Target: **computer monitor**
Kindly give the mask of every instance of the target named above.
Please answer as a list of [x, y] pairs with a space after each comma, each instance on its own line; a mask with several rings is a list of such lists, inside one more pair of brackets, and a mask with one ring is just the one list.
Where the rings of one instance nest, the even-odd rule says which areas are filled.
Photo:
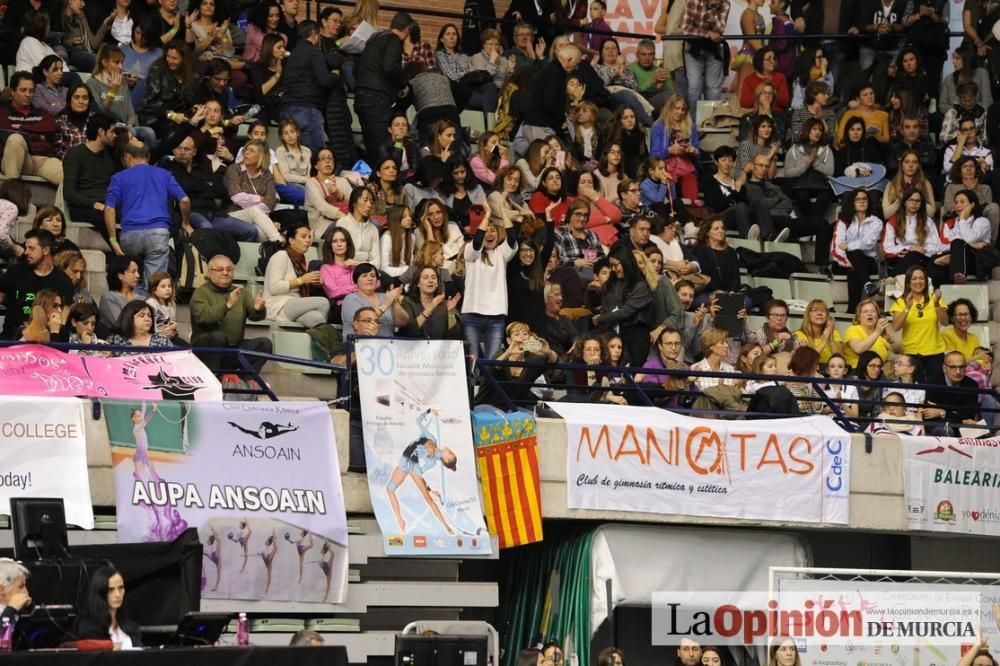
[[230, 623], [233, 617], [232, 613], [188, 612], [181, 620], [172, 636], [167, 640], [166, 645], [173, 646], [209, 646], [214, 645]]
[[14, 559], [25, 562], [41, 559], [63, 559], [68, 552], [67, 530], [64, 503], [61, 498], [11, 498], [11, 515], [14, 538]]
[[15, 648], [26, 650], [51, 649], [60, 647], [69, 640], [75, 639], [75, 635], [70, 632], [76, 623], [77, 613], [72, 605], [35, 605], [29, 614], [22, 614], [17, 621], [14, 638]]
[[432, 635], [402, 634], [396, 636], [395, 647], [395, 666], [487, 666], [488, 637], [484, 635]]

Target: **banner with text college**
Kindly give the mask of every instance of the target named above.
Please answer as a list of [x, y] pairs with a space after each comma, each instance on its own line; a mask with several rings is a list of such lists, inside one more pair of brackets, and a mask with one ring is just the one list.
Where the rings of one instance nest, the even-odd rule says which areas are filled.
[[904, 489], [907, 507], [907, 521], [910, 529], [994, 536], [1000, 535], [1000, 460], [1000, 439], [968, 439], [901, 436], [904, 455]]
[[348, 547], [345, 509], [331, 415], [325, 404], [313, 402], [240, 403], [118, 402], [103, 403], [111, 448], [120, 542], [172, 540], [188, 527], [197, 527], [204, 547], [202, 597], [212, 598], [342, 602], [346, 595]]
[[144, 353], [111, 358], [84, 356], [64, 352], [41, 345], [18, 345], [0, 349], [0, 393], [17, 395], [81, 397], [123, 399], [221, 401], [222, 397], [221, 385], [209, 369], [189, 350]]
[[67, 523], [87, 529], [94, 528], [93, 508], [88, 474], [84, 418], [84, 402], [73, 398], [54, 398], [41, 401], [27, 398], [2, 396], [0, 402], [0, 513], [10, 515], [10, 501], [12, 497], [63, 498]]
[[367, 473], [373, 509], [383, 535], [385, 552], [390, 555], [491, 554], [492, 548], [479, 499], [475, 457], [473, 447], [464, 349], [461, 341], [359, 339], [356, 348]]
[[825, 416], [755, 421], [726, 421], [693, 418], [656, 408], [608, 405], [549, 403], [566, 420], [568, 508], [643, 512], [763, 520], [842, 524], [848, 523], [850, 435]]

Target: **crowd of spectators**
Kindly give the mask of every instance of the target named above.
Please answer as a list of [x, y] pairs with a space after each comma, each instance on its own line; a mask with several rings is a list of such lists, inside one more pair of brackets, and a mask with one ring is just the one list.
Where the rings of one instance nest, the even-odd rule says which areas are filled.
[[[740, 411], [757, 402], [776, 410], [787, 393], [798, 411], [830, 411], [815, 389], [821, 382], [852, 416], [874, 417], [899, 410], [915, 422], [992, 420], [991, 405], [947, 403], [932, 391], [837, 384], [843, 377], [936, 385], [989, 386], [993, 354], [968, 330], [979, 314], [969, 300], [944, 301], [939, 286], [988, 279], [1000, 262], [993, 148], [1000, 143], [1000, 119], [992, 105], [997, 80], [984, 11], [975, 0], [964, 3], [966, 37], [946, 75], [948, 1], [845, 3], [771, 0], [769, 31], [759, 3], [750, 3], [739, 20], [746, 37], [734, 55], [724, 38], [729, 0], [677, 0], [666, 4], [656, 31], [690, 38], [665, 43], [660, 61], [652, 39], [638, 41], [632, 57], [610, 33], [602, 0], [574, 4], [514, 2], [496, 24], [445, 24], [430, 45], [413, 15], [399, 11], [384, 26], [369, 2], [348, 13], [325, 6], [317, 22], [299, 19], [298, 0], [243, 5], [215, 0], [98, 4], [13, 1], [0, 22], [15, 69], [0, 108], [0, 248], [10, 259], [1, 281], [5, 339], [271, 350], [268, 338], [246, 338], [246, 320], [293, 322], [308, 332], [322, 360], [345, 361], [343, 341], [360, 324], [380, 335], [465, 340], [468, 356], [520, 362], [489, 369], [515, 400], [532, 396], [541, 382], [560, 383], [566, 400], [631, 402], [622, 369], [630, 365], [660, 405]], [[806, 303], [798, 330], [787, 327], [790, 304], [745, 287], [740, 267], [755, 270], [751, 254], [729, 242], [734, 237], [750, 241], [813, 240], [816, 276], [846, 275], [852, 324], [841, 337], [828, 302]], [[178, 289], [179, 259], [200, 234], [261, 243], [262, 283], [234, 283], [234, 257], [216, 251], [203, 259], [204, 285]], [[86, 286], [86, 260], [65, 234], [70, 221], [92, 225], [108, 244], [108, 290], [96, 303]], [[20, 242], [13, 229], [32, 203], [21, 176], [35, 176], [61, 188], [63, 208], [43, 207]], [[176, 298], [190, 299], [191, 339], [177, 329]], [[801, 382], [745, 381], [746, 373], [795, 375]], [[463, 110], [483, 111], [486, 129], [462, 127]], [[484, 382], [475, 401], [502, 405], [493, 382]], [[659, 369], [730, 374], [721, 377], [658, 375]], [[605, 370], [550, 371], [560, 360]], [[851, 36], [834, 44], [807, 35], [838, 32]], [[882, 289], [898, 295], [883, 314]], [[763, 326], [749, 326], [751, 313], [766, 317]], [[358, 118], [360, 146], [348, 128]]]

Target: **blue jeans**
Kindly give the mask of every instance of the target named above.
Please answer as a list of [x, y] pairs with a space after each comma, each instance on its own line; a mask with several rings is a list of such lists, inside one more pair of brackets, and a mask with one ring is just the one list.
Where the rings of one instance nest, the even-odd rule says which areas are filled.
[[309, 147], [314, 155], [326, 144], [327, 139], [324, 128], [325, 120], [323, 113], [318, 108], [298, 105], [281, 106], [279, 114], [280, 119], [292, 119], [299, 125], [301, 132], [301, 142]]
[[276, 190], [281, 202], [298, 207], [303, 206], [305, 202], [305, 190], [302, 185], [294, 184], [276, 184]]
[[607, 108], [613, 111], [623, 105], [627, 106], [633, 110], [639, 123], [646, 127], [652, 126], [653, 120], [642, 105], [636, 98], [640, 93], [630, 90], [622, 90], [611, 94]]
[[143, 282], [135, 287], [137, 297], [145, 299], [148, 294], [147, 286], [150, 282], [152, 275], [157, 272], [168, 272], [170, 231], [165, 228], [148, 229], [121, 231], [119, 239], [120, 245], [125, 254], [141, 262], [143, 267]]
[[463, 332], [468, 349], [468, 354], [476, 358], [480, 357], [480, 343], [485, 344], [485, 353], [484, 358], [493, 359], [500, 351], [504, 336], [505, 317], [501, 315], [483, 315], [472, 313], [467, 313], [462, 315]]
[[712, 101], [721, 99], [721, 92], [724, 78], [723, 65], [722, 61], [707, 53], [700, 54], [696, 58], [685, 47], [684, 58], [687, 80], [687, 96], [690, 108], [695, 109], [698, 101], [703, 98]]
[[258, 231], [256, 226], [252, 223], [229, 216], [221, 215], [213, 215], [209, 217], [202, 213], [192, 211], [190, 218], [192, 226], [196, 229], [210, 228], [223, 234], [234, 238], [238, 241], [249, 242], [256, 242], [258, 238]]

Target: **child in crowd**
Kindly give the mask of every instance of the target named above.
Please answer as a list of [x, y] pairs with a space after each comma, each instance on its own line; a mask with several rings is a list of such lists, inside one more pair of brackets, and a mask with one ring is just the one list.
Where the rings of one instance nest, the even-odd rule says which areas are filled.
[[275, 150], [276, 160], [287, 183], [275, 187], [282, 202], [301, 207], [305, 201], [305, 183], [309, 180], [311, 173], [311, 150], [300, 143], [301, 131], [297, 123], [291, 119], [285, 119], [280, 123], [279, 130], [281, 145]]
[[598, 55], [600, 54], [604, 43], [610, 36], [612, 31], [610, 26], [605, 19], [607, 8], [606, 3], [602, 0], [592, 0], [589, 7], [590, 23], [585, 26], [589, 31], [586, 35], [586, 47]]
[[178, 334], [176, 319], [176, 310], [175, 289], [172, 277], [167, 272], [157, 272], [150, 278], [149, 297], [145, 300], [152, 308], [154, 315], [154, 331], [170, 339], [174, 345], [187, 346], [187, 342], [180, 338]]
[[662, 209], [668, 199], [672, 198], [672, 176], [667, 172], [665, 160], [654, 157], [649, 157], [640, 168], [640, 177], [641, 203], [643, 207], [651, 207], [656, 206]]
[[[764, 375], [773, 376], [778, 374], [777, 360], [772, 356], [759, 355], [755, 358], [751, 367], [751, 373], [755, 375]], [[773, 380], [752, 379], [747, 382], [744, 393], [749, 395], [753, 395], [760, 389], [769, 386], [778, 386], [777, 382]]]
[[894, 434], [918, 436], [925, 432], [919, 416], [914, 417], [908, 413], [903, 394], [894, 390], [884, 396], [882, 409], [873, 422], [868, 427], [868, 432], [875, 434]]
[[944, 115], [940, 136], [941, 143], [945, 144], [954, 141], [959, 133], [961, 122], [969, 118], [975, 122], [977, 131], [980, 137], [986, 136], [986, 126], [987, 116], [986, 109], [977, 102], [979, 87], [975, 82], [969, 81], [958, 85], [956, 91], [958, 98], [958, 104], [947, 110]]

